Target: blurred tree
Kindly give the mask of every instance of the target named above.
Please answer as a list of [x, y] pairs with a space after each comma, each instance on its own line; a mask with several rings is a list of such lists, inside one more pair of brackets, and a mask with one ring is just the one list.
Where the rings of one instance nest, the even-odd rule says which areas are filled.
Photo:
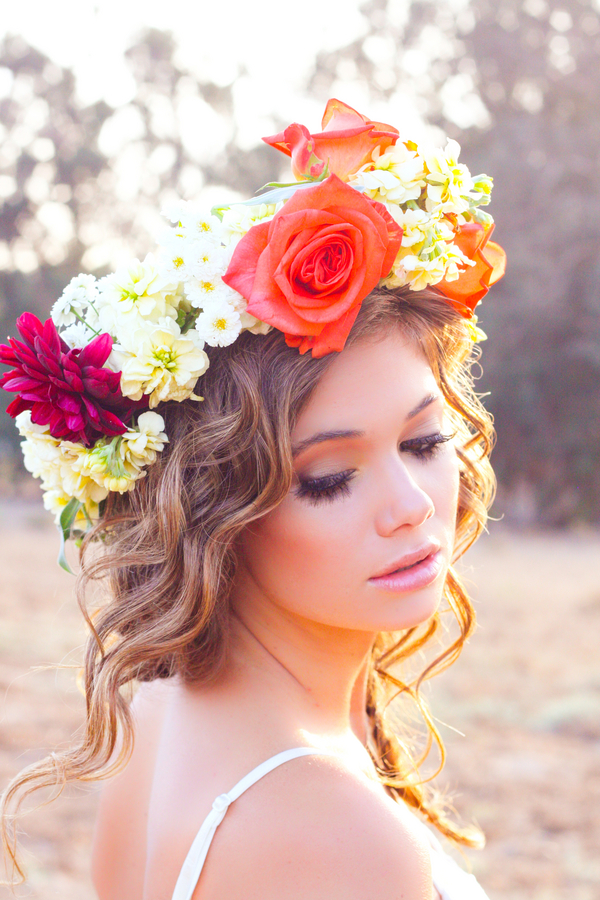
[[[494, 460], [500, 477], [499, 509], [515, 520], [552, 524], [600, 520], [600, 254], [600, 181], [595, 177], [600, 157], [599, 0], [368, 0], [361, 9], [368, 23], [367, 33], [343, 49], [319, 55], [306, 91], [323, 99], [338, 94], [349, 103], [367, 94], [383, 118], [384, 107], [396, 111], [389, 121], [413, 123], [419, 115], [441, 133], [458, 138], [470, 170], [493, 172], [496, 182], [491, 210], [497, 222], [496, 236], [510, 257], [508, 274], [482, 305], [481, 317], [491, 340], [483, 346], [485, 371], [480, 384], [496, 417], [499, 438]], [[14, 36], [0, 47], [0, 198], [0, 316], [3, 332], [14, 329], [14, 316], [27, 307], [44, 314], [72, 275], [83, 269], [101, 274], [127, 254], [144, 255], [160, 225], [159, 208], [175, 195], [190, 198], [213, 184], [216, 197], [246, 196], [273, 176], [273, 152], [263, 145], [241, 150], [236, 137], [233, 88], [199, 81], [177, 64], [174, 43], [170, 35], [150, 30], [127, 53], [137, 87], [132, 101], [116, 110], [102, 103], [82, 109], [72, 75]], [[2, 417], [0, 441], [15, 441], [12, 424]]]
[[[132, 255], [143, 257], [154, 244], [153, 237], [164, 224], [159, 212], [164, 203], [177, 197], [191, 198], [208, 185], [219, 186], [214, 196], [248, 195], [273, 175], [273, 151], [264, 145], [244, 152], [237, 147], [230, 88], [198, 82], [174, 63], [174, 39], [160, 31], [147, 31], [127, 52], [138, 89], [129, 104], [114, 109], [103, 102], [83, 108], [78, 100], [74, 76], [17, 36], [6, 39], [0, 47], [0, 334], [15, 333], [14, 318], [27, 308], [44, 318], [71, 277], [84, 270], [101, 275]], [[0, 418], [0, 452], [9, 465], [18, 459], [16, 428], [4, 414]], [[0, 391], [2, 410], [12, 397]]]

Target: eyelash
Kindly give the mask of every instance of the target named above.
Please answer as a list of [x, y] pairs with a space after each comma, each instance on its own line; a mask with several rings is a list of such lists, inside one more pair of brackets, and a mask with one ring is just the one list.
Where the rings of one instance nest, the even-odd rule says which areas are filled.
[[[339, 496], [346, 496], [350, 494], [349, 484], [355, 474], [352, 469], [314, 479], [301, 479], [295, 493], [300, 497], [306, 499], [313, 504], [332, 501]], [[401, 451], [410, 453], [419, 460], [430, 460], [435, 456], [441, 445], [453, 439], [454, 434], [444, 435], [439, 433], [406, 440], [399, 445]]]

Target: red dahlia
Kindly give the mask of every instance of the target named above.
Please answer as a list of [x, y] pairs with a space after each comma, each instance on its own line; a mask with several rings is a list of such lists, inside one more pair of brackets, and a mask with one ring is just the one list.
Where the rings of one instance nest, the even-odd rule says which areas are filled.
[[12, 371], [5, 373], [0, 380], [0, 387], [19, 395], [7, 406], [7, 411], [13, 418], [23, 411], [30, 410], [32, 422], [39, 425], [49, 425], [50, 434], [55, 438], [82, 443], [89, 448], [102, 436], [112, 437], [124, 433], [127, 427], [124, 421], [140, 404], [123, 397], [120, 388], [120, 374], [103, 367], [111, 352], [113, 339], [106, 333], [98, 335], [84, 348], [69, 349], [50, 318], [43, 323], [33, 314], [26, 312], [16, 322], [23, 341], [9, 338], [9, 345], [0, 344], [0, 362], [13, 367]]

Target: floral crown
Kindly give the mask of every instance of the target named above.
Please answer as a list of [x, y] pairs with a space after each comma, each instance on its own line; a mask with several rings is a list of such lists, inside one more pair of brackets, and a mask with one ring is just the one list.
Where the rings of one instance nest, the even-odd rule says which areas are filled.
[[493, 180], [484, 174], [474, 178], [458, 159], [460, 145], [449, 139], [444, 149], [427, 151], [401, 137], [395, 127], [372, 121], [335, 98], [327, 103], [320, 134], [296, 123], [263, 141], [291, 157], [294, 184], [268, 184], [266, 194], [205, 212], [184, 201], [164, 210], [173, 225], [163, 236], [158, 252], [100, 279], [84, 273], [72, 279], [43, 324], [28, 311], [16, 321], [21, 338], [0, 346], [0, 362], [13, 368], [0, 379], [0, 386], [18, 395], [6, 408], [20, 431], [26, 469], [41, 480], [45, 507], [55, 513], [63, 538], [60, 562], [65, 568], [64, 539], [79, 538], [99, 519], [107, 493], [131, 491], [168, 440], [162, 416], [154, 410], [166, 401], [201, 400], [194, 390], [210, 362], [204, 348], [230, 345], [243, 330], [262, 335], [273, 327], [285, 333], [285, 343], [315, 357], [342, 350], [364, 299], [377, 285], [435, 290], [467, 319], [474, 339], [482, 338], [473, 309], [504, 272], [505, 252], [490, 240], [494, 220], [480, 208], [489, 203]]

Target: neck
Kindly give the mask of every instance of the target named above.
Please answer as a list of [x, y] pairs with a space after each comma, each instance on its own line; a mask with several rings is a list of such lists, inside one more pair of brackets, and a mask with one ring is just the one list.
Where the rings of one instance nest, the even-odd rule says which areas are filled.
[[375, 635], [371, 633], [348, 630], [322, 624], [303, 617], [270, 601], [249, 581], [238, 585], [233, 597], [233, 622], [232, 661], [235, 668], [247, 673], [249, 669], [263, 680], [268, 680], [270, 691], [281, 697], [282, 708], [297, 719], [300, 728], [320, 735], [353, 736], [366, 746], [367, 734], [365, 706], [369, 655]]

